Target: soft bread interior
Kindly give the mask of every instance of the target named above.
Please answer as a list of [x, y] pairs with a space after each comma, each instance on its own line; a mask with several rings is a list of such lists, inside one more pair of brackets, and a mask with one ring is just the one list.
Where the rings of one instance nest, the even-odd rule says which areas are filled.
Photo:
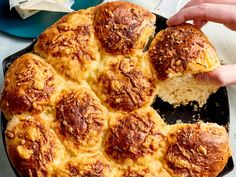
[[219, 87], [211, 84], [212, 83], [204, 83], [195, 79], [193, 75], [195, 74], [208, 72], [213, 70], [220, 66], [220, 62], [215, 49], [203, 32], [192, 25], [188, 24], [183, 24], [181, 25], [168, 27], [157, 34], [152, 42], [148, 52], [148, 56], [152, 71], [158, 80], [157, 85], [157, 95], [167, 102], [175, 106], [182, 105], [187, 105], [190, 101], [197, 101], [200, 107], [204, 105], [211, 94], [216, 92]]
[[193, 75], [189, 74], [185, 74], [180, 76], [169, 78], [165, 80], [160, 82], [157, 87], [157, 93], [160, 98], [165, 101], [175, 106], [182, 105], [186, 105], [190, 102], [192, 101], [196, 101], [198, 103], [199, 107], [202, 107], [207, 101], [210, 95], [218, 90], [219, 86], [214, 85], [202, 82], [195, 79]]

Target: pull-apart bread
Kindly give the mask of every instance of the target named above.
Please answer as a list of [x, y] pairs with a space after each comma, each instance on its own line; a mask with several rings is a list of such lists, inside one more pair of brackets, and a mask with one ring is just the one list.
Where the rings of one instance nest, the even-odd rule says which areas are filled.
[[225, 128], [213, 123], [179, 124], [167, 125], [151, 106], [157, 95], [174, 106], [195, 101], [201, 106], [205, 104], [210, 94], [217, 91], [218, 87], [213, 85], [202, 83], [194, 79], [194, 74], [210, 71], [220, 65], [215, 50], [206, 37], [200, 30], [189, 24], [166, 28], [155, 35], [156, 16], [148, 11], [134, 4], [125, 2], [110, 2], [91, 8], [74, 12], [66, 15], [40, 35], [31, 53], [27, 53], [21, 56], [12, 63], [6, 74], [0, 105], [1, 109], [8, 121], [5, 133], [7, 153], [13, 166], [21, 177], [152, 177], [216, 177], [224, 168], [230, 156], [228, 135]]
[[220, 63], [214, 48], [210, 43], [205, 35], [199, 30], [193, 26], [189, 24], [185, 24], [177, 26], [168, 28], [159, 32], [156, 36], [151, 45], [148, 52], [148, 59], [152, 66], [153, 72], [159, 81], [157, 87], [157, 94], [165, 101], [177, 106], [181, 104], [185, 105], [192, 101], [197, 101], [201, 108], [206, 102], [210, 94], [215, 92], [218, 90], [218, 86], [213, 85], [197, 81], [194, 77], [194, 73], [195, 74], [211, 71], [220, 65]]

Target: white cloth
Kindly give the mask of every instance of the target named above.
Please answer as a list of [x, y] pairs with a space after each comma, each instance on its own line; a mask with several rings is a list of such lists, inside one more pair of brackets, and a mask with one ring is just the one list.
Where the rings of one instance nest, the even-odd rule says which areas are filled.
[[9, 0], [10, 8], [10, 9], [17, 6], [20, 6], [21, 9], [34, 10], [38, 10], [53, 11], [66, 12], [70, 12], [74, 10], [70, 9], [74, 2], [74, 0]]
[[11, 10], [14, 6], [15, 7], [20, 16], [24, 19], [38, 12], [43, 10], [44, 11], [64, 12], [71, 12], [74, 10], [70, 8], [73, 5], [74, 1], [75, 0], [9, 0], [10, 8]]

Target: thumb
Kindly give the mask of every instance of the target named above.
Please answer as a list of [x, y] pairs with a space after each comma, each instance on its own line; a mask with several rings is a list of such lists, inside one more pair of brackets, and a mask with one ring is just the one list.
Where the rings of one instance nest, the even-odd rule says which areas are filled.
[[199, 80], [200, 81], [204, 82], [221, 86], [231, 85], [232, 84], [236, 84], [236, 64], [232, 64], [230, 65], [222, 65], [218, 67], [218, 68], [213, 71], [205, 73], [203, 73], [195, 75], [195, 78]]

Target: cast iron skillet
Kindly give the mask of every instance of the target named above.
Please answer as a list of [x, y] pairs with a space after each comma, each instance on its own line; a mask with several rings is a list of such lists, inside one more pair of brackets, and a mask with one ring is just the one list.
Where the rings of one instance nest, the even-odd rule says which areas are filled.
[[[182, 106], [175, 108], [168, 103], [162, 101], [158, 96], [152, 106], [161, 116], [167, 124], [174, 124], [180, 121], [184, 123], [194, 123], [199, 121], [216, 123], [225, 127], [229, 133], [229, 126], [230, 122], [229, 113], [229, 104], [228, 100], [227, 91], [225, 87], [221, 87], [216, 93], [211, 95], [207, 102], [207, 103], [204, 107], [200, 109], [200, 108], [196, 109], [197, 104], [194, 101], [186, 106]], [[37, 40], [34, 40], [29, 46], [22, 50], [4, 59], [2, 63], [4, 75], [13, 61], [25, 53], [33, 51], [33, 47]], [[166, 28], [166, 21], [167, 19], [159, 15], [155, 14], [157, 18], [156, 23], [156, 33], [161, 30]], [[222, 172], [217, 177], [221, 177], [227, 174], [233, 170], [234, 166], [232, 157], [230, 157], [227, 164]], [[6, 150], [5, 138], [4, 131], [5, 131], [7, 122], [3, 114], [1, 112], [1, 125], [2, 137], [5, 149]], [[11, 165], [17, 177], [21, 177], [19, 175], [12, 165]]]

